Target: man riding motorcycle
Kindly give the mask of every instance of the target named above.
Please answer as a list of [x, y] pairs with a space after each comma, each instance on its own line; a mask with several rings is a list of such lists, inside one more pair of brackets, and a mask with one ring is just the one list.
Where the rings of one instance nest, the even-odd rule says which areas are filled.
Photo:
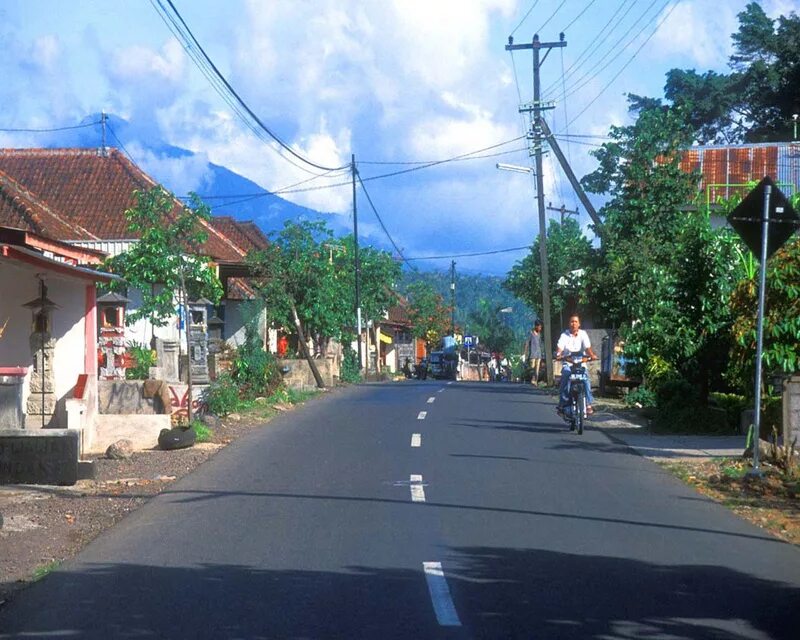
[[[564, 353], [582, 353], [591, 360], [598, 359], [591, 347], [591, 343], [588, 334], [580, 328], [580, 317], [575, 314], [569, 317], [569, 328], [562, 333], [557, 344], [556, 359], [560, 359]], [[559, 403], [556, 411], [560, 414], [569, 403], [568, 391], [571, 368], [569, 364], [565, 363], [562, 370], [560, 385]], [[586, 414], [590, 416], [593, 412], [593, 399], [590, 382], [585, 380]]]

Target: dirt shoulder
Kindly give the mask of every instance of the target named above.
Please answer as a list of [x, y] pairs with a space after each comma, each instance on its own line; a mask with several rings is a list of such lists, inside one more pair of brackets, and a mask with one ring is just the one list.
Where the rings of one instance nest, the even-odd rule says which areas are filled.
[[294, 409], [292, 404], [257, 406], [245, 413], [228, 417], [215, 427], [210, 441], [185, 449], [168, 451], [157, 449], [135, 452], [130, 459], [110, 460], [100, 455], [89, 457], [95, 467], [95, 478], [88, 480], [79, 480], [76, 485], [68, 487], [29, 485], [0, 486], [0, 512], [3, 522], [0, 531], [0, 606], [11, 599], [16, 592], [40, 578], [77, 553], [100, 533], [118, 523], [125, 515], [141, 506], [176, 480], [188, 474], [226, 445], [256, 429], [269, 428], [269, 420], [276, 415]]

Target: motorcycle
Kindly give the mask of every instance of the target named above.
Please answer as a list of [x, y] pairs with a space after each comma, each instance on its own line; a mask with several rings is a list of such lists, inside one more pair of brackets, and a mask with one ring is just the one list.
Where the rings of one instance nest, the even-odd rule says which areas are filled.
[[588, 362], [591, 358], [584, 356], [580, 352], [562, 354], [558, 359], [570, 365], [570, 372], [568, 380], [567, 395], [570, 402], [562, 408], [562, 417], [570, 426], [570, 431], [576, 431], [579, 435], [583, 434], [585, 420], [587, 415], [586, 410], [586, 385], [589, 380], [588, 371], [583, 363]]

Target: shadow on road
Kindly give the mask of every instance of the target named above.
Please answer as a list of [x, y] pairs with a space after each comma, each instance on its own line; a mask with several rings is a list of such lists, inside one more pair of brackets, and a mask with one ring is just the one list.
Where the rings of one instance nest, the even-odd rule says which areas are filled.
[[[246, 565], [205, 564], [169, 567], [140, 564], [105, 564], [57, 571], [23, 593], [0, 614], [1, 638], [42, 637], [73, 637], [92, 640], [116, 638], [224, 639], [243, 638], [346, 638], [423, 640], [429, 638], [549, 638], [562, 640], [595, 638], [785, 639], [795, 638], [800, 622], [800, 589], [726, 568], [699, 564], [659, 564], [623, 558], [572, 554], [547, 550], [480, 546], [444, 549], [443, 568], [463, 628], [444, 628], [436, 625], [422, 569], [423, 556], [417, 568], [382, 566], [344, 566], [336, 570], [317, 571], [304, 568], [264, 569]], [[68, 614], [59, 615], [53, 603], [68, 603]]]

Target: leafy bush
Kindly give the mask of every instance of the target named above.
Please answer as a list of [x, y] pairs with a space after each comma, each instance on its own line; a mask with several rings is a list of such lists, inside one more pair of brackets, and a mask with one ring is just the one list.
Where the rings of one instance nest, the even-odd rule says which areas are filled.
[[715, 433], [723, 433], [730, 432], [725, 413], [701, 403], [698, 387], [683, 379], [675, 379], [663, 383], [656, 391], [656, 404], [657, 412], [655, 423], [657, 428], [672, 432]]
[[345, 346], [340, 373], [340, 379], [344, 382], [352, 383], [359, 382], [361, 379], [360, 369], [357, 352], [348, 346]]
[[239, 395], [243, 398], [251, 398], [268, 395], [283, 384], [278, 365], [273, 355], [263, 350], [260, 346], [250, 347], [243, 345], [238, 350], [231, 369], [232, 378], [239, 387]]
[[222, 375], [216, 380], [212, 382], [206, 391], [205, 398], [209, 412], [218, 416], [225, 416], [235, 411], [239, 408], [240, 402], [239, 387], [230, 375], [227, 373]]
[[625, 395], [624, 401], [625, 405], [629, 407], [640, 406], [644, 408], [651, 408], [656, 406], [656, 394], [651, 390], [643, 386], [640, 386]]
[[731, 393], [712, 392], [710, 395], [710, 405], [719, 407], [725, 411], [728, 426], [733, 430], [738, 430], [742, 411], [752, 406], [752, 402], [748, 400], [745, 396]]
[[132, 358], [133, 366], [126, 369], [126, 379], [133, 380], [141, 380], [149, 378], [149, 371], [151, 367], [156, 366], [157, 362], [157, 356], [156, 352], [145, 345], [134, 341], [129, 341], [126, 346], [127, 352]]

